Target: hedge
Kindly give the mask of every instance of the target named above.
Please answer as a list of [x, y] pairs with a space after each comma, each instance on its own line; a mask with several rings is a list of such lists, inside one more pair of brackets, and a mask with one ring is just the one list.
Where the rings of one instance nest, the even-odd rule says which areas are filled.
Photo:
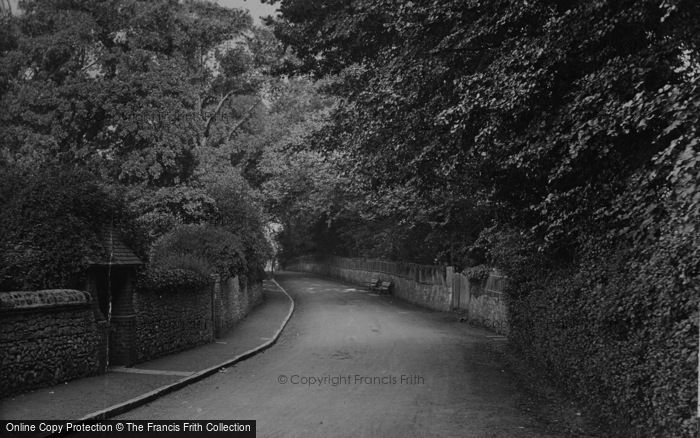
[[56, 167], [49, 169], [38, 169], [30, 174], [4, 168], [0, 168], [0, 251], [0, 290], [27, 290], [82, 287], [89, 259], [98, 259], [104, 256], [104, 250], [99, 243], [96, 232], [105, 224], [113, 222], [117, 228], [129, 227], [123, 204], [89, 173], [69, 168]]
[[510, 299], [509, 306], [512, 344], [534, 363], [541, 364], [570, 393], [582, 400], [609, 423], [616, 437], [694, 437], [697, 429], [698, 307], [700, 300], [696, 281], [698, 275], [697, 242], [667, 233], [653, 243], [622, 249], [602, 240], [592, 244], [583, 251], [577, 264], [566, 269], [543, 263], [534, 257], [518, 266], [511, 265]]
[[146, 290], [158, 293], [167, 293], [188, 292], [200, 290], [205, 287], [210, 283], [210, 278], [200, 273], [191, 270], [183, 269], [171, 269], [155, 267], [151, 267], [143, 271], [137, 276], [136, 287], [139, 290]]

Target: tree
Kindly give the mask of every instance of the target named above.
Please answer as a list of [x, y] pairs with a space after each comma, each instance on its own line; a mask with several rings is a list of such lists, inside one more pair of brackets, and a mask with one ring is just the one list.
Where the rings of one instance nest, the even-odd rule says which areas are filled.
[[[137, 216], [136, 223], [143, 227], [147, 245], [177, 226], [185, 224], [216, 224], [237, 230], [249, 250], [262, 232], [262, 222], [249, 216], [232, 214], [231, 201], [205, 178], [211, 156], [243, 129], [259, 108], [269, 63], [276, 47], [270, 33], [253, 28], [251, 16], [241, 10], [225, 8], [208, 1], [79, 0], [64, 2], [36, 0], [22, 2], [23, 15], [2, 18], [3, 28], [0, 37], [0, 167], [20, 172], [56, 167], [92, 172], [105, 190], [128, 202], [128, 209]], [[257, 199], [240, 198], [242, 211], [258, 211]], [[227, 159], [218, 176], [235, 170]], [[246, 185], [235, 186], [234, 194], [245, 193]], [[265, 253], [265, 240], [258, 249]]]
[[204, 146], [236, 119], [235, 109], [230, 106], [232, 96], [254, 92], [259, 82], [244, 35], [251, 30], [252, 20], [244, 12], [205, 2], [140, 1], [59, 3], [42, 1], [23, 2], [24, 14], [15, 18], [18, 42], [2, 52], [3, 91], [2, 148], [3, 162], [21, 165], [42, 161], [67, 163], [94, 168], [113, 180], [129, 184], [174, 185], [190, 179], [196, 165], [197, 148]]
[[[105, 224], [113, 225], [119, 229], [133, 231], [132, 225], [121, 200], [103, 188], [93, 175], [83, 171], [60, 167], [48, 169], [39, 169], [27, 174], [16, 170], [0, 169], [3, 183], [0, 187], [0, 258], [0, 291], [66, 288], [83, 288], [89, 261], [102, 260], [106, 255], [98, 234]], [[133, 237], [133, 232], [125, 235]]]
[[[693, 87], [676, 73], [683, 49], [697, 43], [685, 31], [697, 21], [692, 18], [698, 6], [688, 1], [662, 7], [651, 1], [631, 1], [619, 6], [506, 1], [485, 3], [443, 2], [328, 2], [307, 15], [308, 1], [282, 1], [282, 19], [274, 29], [281, 40], [294, 48], [301, 62], [293, 68], [318, 74], [339, 73], [341, 80], [331, 90], [343, 99], [330, 123], [314, 142], [325, 150], [340, 151], [355, 162], [355, 170], [363, 174], [371, 187], [392, 193], [397, 188], [409, 186], [416, 195], [411, 201], [432, 206], [438, 213], [456, 202], [474, 206], [470, 199], [479, 199], [499, 222], [536, 226], [542, 238], [560, 255], [572, 249], [577, 236], [598, 225], [588, 219], [596, 212], [614, 205], [632, 173], [646, 165], [668, 142], [662, 130], [674, 120], [661, 114], [678, 103], [679, 96], [659, 95], [661, 87]], [[440, 223], [439, 215], [427, 220]]]

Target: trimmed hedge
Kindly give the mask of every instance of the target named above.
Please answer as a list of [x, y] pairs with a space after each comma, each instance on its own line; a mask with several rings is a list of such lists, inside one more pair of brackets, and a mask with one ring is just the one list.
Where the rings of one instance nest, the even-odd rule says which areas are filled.
[[[581, 253], [578, 263], [564, 270], [535, 257], [512, 263], [507, 269], [512, 277], [509, 306], [512, 344], [530, 360], [545, 367], [566, 390], [578, 397], [609, 422], [616, 436], [643, 437], [694, 437], [696, 432], [698, 333], [698, 307], [700, 300], [697, 284], [699, 265], [697, 239], [677, 235], [669, 225], [656, 242], [621, 249], [609, 241], [600, 240], [590, 243]], [[511, 261], [519, 251], [510, 248]], [[505, 239], [512, 245], [515, 239]]]

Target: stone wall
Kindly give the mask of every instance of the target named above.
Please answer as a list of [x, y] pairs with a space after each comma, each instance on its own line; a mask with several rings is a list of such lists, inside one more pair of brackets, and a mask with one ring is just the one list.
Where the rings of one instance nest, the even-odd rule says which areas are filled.
[[478, 325], [483, 326], [501, 334], [507, 335], [509, 331], [506, 300], [504, 291], [506, 278], [494, 269], [485, 280], [472, 280], [459, 273], [454, 274], [454, 294], [453, 301], [455, 309], [466, 310], [469, 322]]
[[214, 335], [212, 285], [196, 290], [172, 290], [165, 293], [159, 293], [144, 289], [137, 289], [133, 296], [133, 307], [135, 316], [134, 325], [134, 353], [133, 362], [136, 363], [213, 341]]
[[509, 330], [504, 290], [506, 278], [494, 269], [485, 280], [472, 281], [462, 274], [454, 273], [451, 267], [433, 266], [369, 259], [334, 257], [317, 258], [312, 256], [294, 259], [286, 268], [290, 270], [314, 273], [359, 284], [366, 283], [374, 279], [389, 280], [393, 282], [392, 294], [407, 301], [429, 308], [442, 311], [455, 310], [466, 310], [466, 317], [470, 323], [488, 328], [498, 333], [507, 335]]
[[262, 301], [262, 283], [241, 286], [237, 277], [223, 282], [215, 281], [197, 290], [172, 290], [163, 294], [141, 288], [133, 289], [130, 277], [126, 276], [119, 294], [113, 295], [111, 330], [94, 296], [88, 292], [73, 290], [60, 290], [0, 292], [0, 395], [5, 396], [105, 372], [110, 355], [110, 365], [130, 365], [213, 341], [215, 335], [223, 334], [248, 314], [253, 307]]
[[232, 277], [222, 281], [217, 278], [214, 279], [214, 330], [217, 337], [222, 335], [242, 319], [257, 305], [262, 302], [262, 283], [244, 284], [242, 288], [238, 277]]
[[53, 385], [77, 378], [105, 372], [106, 362], [107, 324], [88, 292], [69, 290], [45, 290], [41, 291], [0, 292], [0, 395], [8, 396], [39, 387]]
[[262, 301], [262, 283], [241, 286], [238, 276], [221, 281], [217, 276], [213, 276], [211, 284], [198, 290], [173, 290], [166, 293], [160, 293], [138, 288], [133, 295], [134, 323], [132, 348], [134, 352], [130, 365], [211, 342], [216, 337], [222, 335], [248, 314], [253, 307]]

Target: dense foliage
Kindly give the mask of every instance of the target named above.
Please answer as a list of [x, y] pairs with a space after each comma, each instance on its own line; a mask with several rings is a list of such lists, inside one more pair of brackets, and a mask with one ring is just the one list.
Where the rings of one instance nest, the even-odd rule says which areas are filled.
[[[233, 148], [239, 134], [249, 130], [270, 81], [266, 75], [278, 47], [270, 33], [255, 27], [246, 11], [226, 8], [207, 1], [78, 0], [64, 1], [33, 0], [20, 2], [21, 14], [0, 16], [0, 169], [13, 173], [30, 174], [37, 168], [59, 167], [66, 172], [91, 173], [94, 177], [91, 197], [107, 191], [120, 201], [120, 214], [132, 215], [137, 232], [130, 229], [126, 236], [137, 250], [146, 249], [159, 237], [184, 224], [214, 224], [235, 230], [245, 249], [246, 271], [257, 272], [262, 268], [267, 249], [263, 219], [249, 214], [260, 210], [261, 201], [254, 197], [228, 199], [252, 191], [245, 178], [226, 178], [240, 172], [229, 159], [219, 163], [217, 177], [207, 177], [220, 151]], [[81, 269], [81, 252], [68, 248], [56, 257], [74, 260], [65, 275]], [[34, 197], [25, 206], [48, 216], [59, 212], [47, 208]], [[30, 228], [1, 229], [29, 242], [33, 237]], [[101, 218], [102, 209], [80, 213]], [[44, 197], [55, 193], [48, 186]], [[41, 272], [42, 263], [30, 268]], [[84, 209], [94, 208], [85, 201]]]
[[0, 231], [0, 290], [27, 290], [81, 287], [90, 260], [103, 260], [106, 255], [97, 234], [104, 225], [115, 225], [133, 236], [133, 229], [121, 203], [118, 198], [104, 190], [93, 176], [85, 172], [75, 172], [62, 167], [48, 170], [38, 170], [28, 175], [17, 172], [0, 171]]
[[[538, 235], [553, 246], [567, 247], [575, 237], [596, 227], [595, 219], [621, 215], [609, 208], [627, 207], [619, 197], [635, 176], [634, 186], [655, 189], [676, 161], [690, 172], [697, 163], [692, 156], [697, 77], [691, 73], [698, 57], [685, 30], [693, 26], [698, 6], [690, 2], [660, 5], [650, 1], [632, 1], [612, 7], [606, 3], [490, 2], [328, 2], [309, 16], [307, 1], [284, 1], [280, 6], [285, 20], [276, 27], [278, 36], [296, 49], [303, 63], [295, 69], [320, 74], [340, 74], [340, 80], [331, 89], [345, 100], [334, 114], [334, 121], [315, 138], [318, 147], [341, 152], [353, 163], [352, 173], [363, 175], [366, 192], [386, 192], [373, 207], [376, 212], [393, 199], [397, 228], [405, 222], [407, 228], [425, 226], [446, 241], [485, 214], [491, 219], [497, 213], [499, 222], [537, 228]], [[480, 220], [477, 226], [481, 228], [489, 222]]]
[[182, 224], [201, 224], [209, 222], [215, 217], [217, 210], [216, 201], [201, 188], [184, 185], [165, 187], [154, 190], [134, 190], [129, 194], [130, 206], [137, 216], [139, 224], [150, 233], [148, 240], [152, 241], [178, 226]]
[[[261, 268], [261, 264], [248, 262], [246, 255], [250, 254], [256, 255], [266, 249], [258, 246], [251, 248], [243, 238], [223, 228], [203, 225], [182, 225], [157, 240], [152, 247], [150, 258], [154, 265], [172, 268], [187, 268], [205, 274], [218, 274], [224, 278], [240, 275], [244, 275], [255, 280], [261, 279], [261, 273], [257, 269]], [[269, 255], [258, 255], [263, 262]], [[198, 264], [194, 261], [198, 258], [202, 262]]]
[[23, 13], [10, 22], [15, 30], [13, 44], [8, 43], [2, 57], [0, 102], [5, 110], [0, 117], [2, 162], [23, 166], [40, 161], [65, 163], [89, 167], [111, 179], [130, 184], [143, 183], [159, 186], [177, 184], [191, 177], [197, 161], [197, 147], [224, 140], [226, 125], [236, 120], [235, 107], [231, 107], [231, 97], [255, 91], [259, 79], [242, 44], [235, 43], [247, 32], [251, 32], [252, 19], [243, 11], [224, 8], [208, 2], [86, 1], [57, 2], [36, 0], [22, 2]]
[[202, 289], [210, 284], [211, 280], [208, 276], [196, 271], [189, 269], [174, 268], [170, 267], [166, 268], [156, 266], [152, 266], [140, 273], [136, 280], [136, 286], [139, 290], [152, 292], [160, 294], [178, 293], [191, 293]]
[[700, 143], [697, 130], [700, 111], [700, 3], [688, 0], [562, 1], [325, 1], [313, 9], [309, 0], [279, 1], [282, 18], [275, 25], [276, 36], [294, 49], [300, 60], [289, 69], [335, 79], [326, 89], [341, 100], [327, 124], [305, 141], [305, 148], [345, 160], [337, 174], [351, 176], [351, 202], [337, 207], [334, 220], [306, 235], [313, 240], [334, 242], [327, 252], [468, 265], [499, 264], [512, 278], [510, 311], [514, 345], [555, 372], [562, 382], [607, 416], [626, 419], [619, 434], [634, 436], [693, 436], [697, 355], [700, 198]]
[[[269, 253], [266, 237], [277, 232], [283, 258], [309, 252], [382, 257], [424, 263], [450, 263], [477, 277], [496, 264], [511, 276], [510, 307], [513, 345], [548, 368], [566, 386], [604, 414], [624, 418], [617, 436], [691, 436], [694, 430], [694, 375], [697, 362], [700, 182], [700, 3], [693, 0], [623, 0], [619, 1], [429, 0], [278, 0], [282, 18], [271, 23], [280, 45], [268, 30], [255, 28], [247, 14], [202, 1], [83, 0], [22, 2], [24, 15], [0, 17], [0, 205], [0, 280], [3, 288], [57, 287], [77, 280], [92, 250], [95, 226], [106, 218], [135, 217], [127, 233], [137, 251], [155, 244], [152, 260], [166, 271], [183, 268], [199, 279], [212, 272], [258, 278]], [[141, 281], [155, 286], [191, 281], [179, 274], [159, 274], [152, 268]], [[269, 76], [286, 70], [298, 76]]]

